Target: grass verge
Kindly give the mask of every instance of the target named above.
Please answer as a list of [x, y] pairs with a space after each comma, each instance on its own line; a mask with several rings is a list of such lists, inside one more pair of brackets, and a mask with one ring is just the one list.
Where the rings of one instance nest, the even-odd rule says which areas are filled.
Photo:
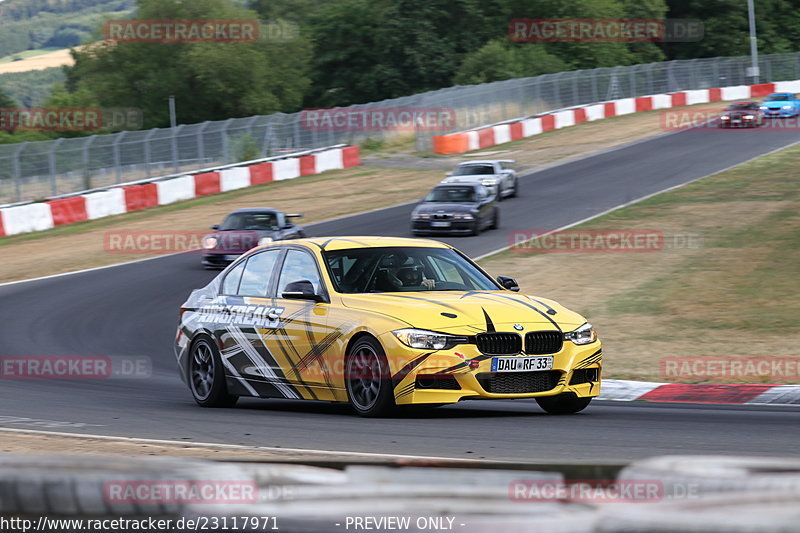
[[[523, 291], [553, 298], [583, 314], [598, 328], [604, 342], [605, 377], [655, 381], [708, 382], [799, 383], [800, 340], [800, 284], [797, 279], [800, 254], [800, 182], [796, 177], [800, 159], [800, 147], [795, 146], [627, 207], [570, 230], [658, 230], [664, 235], [664, 248], [648, 253], [553, 253], [508, 251], [483, 259], [482, 264], [493, 273], [516, 274]], [[781, 362], [776, 366], [748, 366], [727, 376], [723, 366], [680, 367], [679, 371], [666, 372], [665, 358], [730, 357]]]

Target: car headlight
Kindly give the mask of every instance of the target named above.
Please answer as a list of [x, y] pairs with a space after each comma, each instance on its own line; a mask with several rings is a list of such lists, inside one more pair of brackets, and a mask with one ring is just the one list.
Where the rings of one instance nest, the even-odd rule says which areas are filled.
[[472, 214], [454, 214], [453, 218], [455, 219], [462, 220], [473, 220], [474, 218]]
[[203, 248], [206, 249], [213, 249], [217, 246], [218, 242], [217, 238], [213, 236], [208, 236], [203, 239]]
[[447, 349], [456, 345], [467, 341], [464, 337], [450, 335], [424, 330], [410, 329], [404, 329], [396, 330], [392, 332], [400, 342], [412, 348], [423, 349], [431, 349], [436, 350]]
[[594, 343], [597, 339], [597, 333], [591, 324], [587, 323], [572, 331], [564, 333], [564, 340], [572, 341], [575, 345], [584, 345]]
[[754, 115], [745, 115], [744, 118], [745, 119], [751, 120], [754, 119]]
[[720, 117], [722, 120], [728, 120], [730, 117], [727, 115], [724, 115]]
[[259, 239], [258, 244], [259, 246], [273, 242], [273, 238], [269, 237], [264, 237]]
[[430, 218], [430, 214], [422, 213], [416, 213], [418, 214], [413, 214], [412, 218], [416, 220], [421, 219], [428, 219]]
[[782, 109], [787, 110], [787, 109], [791, 109], [793, 107], [790, 105], [789, 105], [782, 106]]

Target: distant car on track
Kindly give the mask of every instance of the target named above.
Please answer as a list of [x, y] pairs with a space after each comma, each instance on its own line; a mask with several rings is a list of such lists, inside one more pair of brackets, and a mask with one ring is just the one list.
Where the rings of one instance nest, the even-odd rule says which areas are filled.
[[433, 188], [431, 192], [413, 209], [411, 217], [411, 227], [413, 235], [455, 234], [478, 235], [484, 228], [495, 229], [499, 226], [499, 209], [496, 204], [495, 197], [488, 189], [479, 183], [469, 182], [465, 183], [441, 183]]
[[785, 118], [800, 115], [800, 102], [793, 93], [775, 93], [766, 97], [762, 103], [760, 108], [764, 113], [765, 118]]
[[382, 416], [398, 405], [455, 403], [463, 399], [533, 398], [551, 414], [569, 414], [583, 410], [600, 391], [602, 351], [596, 332], [585, 318], [551, 300], [522, 294], [512, 277], [493, 278], [458, 250], [446, 244], [430, 240], [386, 237], [344, 237], [304, 239], [271, 243], [246, 253], [206, 286], [193, 291], [181, 308], [175, 348], [180, 375], [198, 404], [208, 407], [232, 406], [240, 396], [269, 397], [347, 402], [362, 416]]
[[751, 128], [763, 125], [764, 119], [763, 113], [758, 103], [754, 102], [736, 102], [727, 106], [719, 118], [719, 128]]
[[300, 238], [305, 237], [304, 228], [291, 222], [292, 218], [302, 217], [302, 214], [287, 214], [276, 209], [268, 208], [244, 208], [232, 212], [225, 219], [221, 225], [214, 225], [210, 228], [216, 231], [203, 239], [203, 255], [202, 264], [207, 268], [222, 268], [239, 258], [243, 253], [259, 245], [274, 241]]
[[509, 166], [515, 160], [480, 160], [460, 163], [453, 172], [449, 174], [441, 183], [479, 183], [486, 187], [491, 193], [497, 196], [497, 200], [501, 201], [506, 197], [516, 197], [519, 189], [518, 177], [515, 170]]

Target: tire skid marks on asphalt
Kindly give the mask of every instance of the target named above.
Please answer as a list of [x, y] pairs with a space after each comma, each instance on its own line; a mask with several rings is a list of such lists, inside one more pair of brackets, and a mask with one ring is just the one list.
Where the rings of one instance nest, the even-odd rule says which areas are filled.
[[226, 329], [229, 334], [241, 351], [256, 367], [260, 369], [263, 375], [270, 380], [275, 387], [287, 398], [292, 399], [300, 399], [300, 396], [288, 385], [283, 382], [283, 379], [278, 377], [275, 373], [273, 367], [264, 360], [241, 329], [235, 326], [228, 326]]

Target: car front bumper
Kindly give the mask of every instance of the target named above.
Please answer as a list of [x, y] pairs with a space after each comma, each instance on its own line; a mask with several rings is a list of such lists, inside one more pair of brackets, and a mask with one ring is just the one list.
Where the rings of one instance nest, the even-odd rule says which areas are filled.
[[225, 253], [221, 252], [217, 253], [209, 253], [207, 252], [203, 254], [202, 263], [203, 266], [218, 268], [224, 268], [237, 259], [242, 255], [242, 252], [229, 252]]
[[[576, 345], [566, 340], [559, 352], [546, 355], [553, 357], [552, 369], [548, 370], [524, 372], [492, 372], [492, 361], [493, 357], [508, 357], [483, 355], [473, 344], [459, 345], [449, 350], [429, 351], [408, 348], [390, 334], [381, 337], [395, 381], [395, 400], [398, 405], [411, 404], [436, 404], [453, 403], [467, 399], [497, 399], [530, 398], [572, 393], [580, 397], [594, 397], [599, 396], [602, 370], [602, 350], [600, 341], [585, 345]], [[410, 366], [414, 367], [398, 380], [397, 375]], [[477, 361], [477, 367], [470, 367], [470, 361]], [[413, 366], [414, 362], [421, 359], [420, 364]], [[513, 357], [532, 357], [522, 354]]]
[[450, 225], [446, 227], [435, 227], [431, 224], [438, 221], [422, 220], [416, 220], [412, 221], [412, 232], [419, 235], [450, 234], [466, 234], [471, 233], [474, 229], [476, 221], [474, 220], [451, 220], [447, 221]]
[[781, 109], [777, 110], [764, 110], [764, 118], [787, 118], [795, 116], [798, 114], [797, 110], [793, 109], [786, 110]]

